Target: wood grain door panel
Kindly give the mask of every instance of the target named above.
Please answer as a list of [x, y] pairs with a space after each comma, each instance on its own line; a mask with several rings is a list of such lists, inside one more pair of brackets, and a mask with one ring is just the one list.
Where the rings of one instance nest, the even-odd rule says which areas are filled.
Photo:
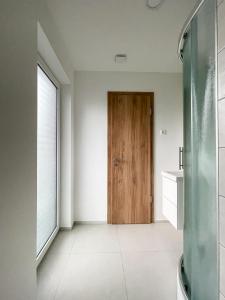
[[152, 152], [153, 132], [153, 93], [132, 93], [108, 92], [108, 168], [109, 172], [108, 177], [108, 223], [119, 224], [139, 224], [150, 223], [152, 220], [152, 207], [153, 191], [152, 186], [153, 166], [152, 161], [153, 156]]

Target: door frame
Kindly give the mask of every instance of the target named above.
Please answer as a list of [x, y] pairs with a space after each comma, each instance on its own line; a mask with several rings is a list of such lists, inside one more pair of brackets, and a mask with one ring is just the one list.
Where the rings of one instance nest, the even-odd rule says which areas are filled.
[[149, 223], [154, 223], [154, 92], [134, 92], [128, 91], [130, 92], [122, 91], [123, 92], [115, 91], [108, 91], [107, 98], [107, 105], [108, 127], [108, 131], [107, 135], [108, 143], [108, 159], [107, 163], [108, 167], [107, 190], [107, 223], [112, 225], [112, 191], [111, 187], [112, 177], [111, 151], [111, 144], [112, 128], [111, 124], [112, 122], [112, 118], [111, 111], [112, 111], [109, 99], [111, 95], [116, 95], [114, 94], [123, 95], [146, 95], [150, 96], [151, 102], [151, 112], [149, 113], [150, 131], [151, 136], [150, 139], [150, 156], [151, 168], [150, 172], [151, 178], [150, 185], [152, 193], [150, 202], [151, 210], [151, 219]]

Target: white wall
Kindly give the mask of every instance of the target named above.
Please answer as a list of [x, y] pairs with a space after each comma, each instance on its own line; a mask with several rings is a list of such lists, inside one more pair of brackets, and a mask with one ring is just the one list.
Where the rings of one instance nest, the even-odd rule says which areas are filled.
[[72, 135], [72, 127], [73, 117], [72, 113], [73, 101], [74, 95], [73, 97], [74, 69], [70, 57], [56, 25], [50, 13], [45, 0], [38, 0], [38, 49], [39, 53], [42, 57], [60, 83], [61, 85], [61, 93], [60, 97], [61, 107], [60, 106], [61, 111], [60, 118], [61, 128], [60, 132], [61, 136], [60, 145], [61, 143], [60, 152], [61, 163], [60, 166], [61, 171], [60, 192], [60, 227], [67, 228], [71, 228], [73, 224], [73, 187], [71, 184], [73, 176], [72, 150], [73, 146]]
[[72, 130], [71, 126], [72, 118], [71, 114], [72, 102], [71, 96], [72, 94], [70, 85], [64, 85], [61, 89], [61, 99], [62, 99], [60, 115], [61, 123], [61, 140], [60, 138], [61, 150], [60, 156], [61, 158], [60, 170], [61, 178], [61, 208], [60, 223], [60, 227], [65, 228], [72, 228], [74, 220], [73, 211], [72, 188], [72, 142], [71, 137], [72, 133], [71, 130]]
[[[154, 151], [155, 159], [154, 165], [155, 171], [155, 219], [160, 220], [164, 219], [162, 214], [161, 179], [161, 170], [178, 170], [178, 147], [182, 145], [182, 78], [181, 74], [140, 73], [118, 72], [75, 72], [74, 80], [75, 92], [74, 115], [74, 137], [75, 141], [74, 150], [74, 165], [75, 179], [74, 181], [75, 221], [106, 221], [107, 217], [107, 91], [153, 91], [155, 94], [155, 119], [154, 123], [155, 129]], [[160, 136], [159, 129], [166, 129], [169, 133], [165, 136]]]
[[32, 300], [36, 298], [36, 266], [35, 262], [36, 256], [36, 183], [37, 179], [36, 156], [37, 143], [36, 134], [37, 114], [36, 69], [37, 47], [36, 42], [37, 38], [36, 34], [37, 28], [35, 0], [1, 0], [0, 5], [0, 35], [1, 39], [0, 62], [1, 69], [0, 76], [0, 89], [1, 93], [0, 104], [0, 298], [6, 300]]
[[[74, 78], [73, 77], [74, 68], [69, 54], [62, 39], [58, 29], [53, 19], [46, 3], [46, 0], [39, 0], [37, 1], [38, 5], [38, 20], [52, 47], [59, 60], [62, 65], [65, 72], [69, 78], [70, 79]], [[57, 79], [60, 81], [60, 78]]]

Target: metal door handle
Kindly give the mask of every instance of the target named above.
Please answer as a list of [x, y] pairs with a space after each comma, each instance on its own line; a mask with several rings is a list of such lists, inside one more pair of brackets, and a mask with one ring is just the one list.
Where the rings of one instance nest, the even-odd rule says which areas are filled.
[[121, 161], [122, 160], [118, 158], [114, 158], [113, 161], [114, 166], [118, 166]]
[[183, 163], [183, 147], [179, 147], [179, 170], [182, 170], [184, 166]]

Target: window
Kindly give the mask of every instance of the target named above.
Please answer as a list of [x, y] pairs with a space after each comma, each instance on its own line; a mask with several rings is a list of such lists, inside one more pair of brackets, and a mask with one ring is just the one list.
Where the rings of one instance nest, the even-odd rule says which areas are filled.
[[58, 154], [57, 139], [57, 123], [58, 107], [57, 102], [58, 88], [53, 82], [44, 70], [42, 66], [38, 65], [37, 83], [38, 87], [38, 95], [37, 99], [38, 103], [37, 145], [37, 257], [45, 248], [45, 247], [53, 237], [54, 234], [58, 228], [58, 201], [57, 192], [58, 188], [57, 179], [57, 158]]

